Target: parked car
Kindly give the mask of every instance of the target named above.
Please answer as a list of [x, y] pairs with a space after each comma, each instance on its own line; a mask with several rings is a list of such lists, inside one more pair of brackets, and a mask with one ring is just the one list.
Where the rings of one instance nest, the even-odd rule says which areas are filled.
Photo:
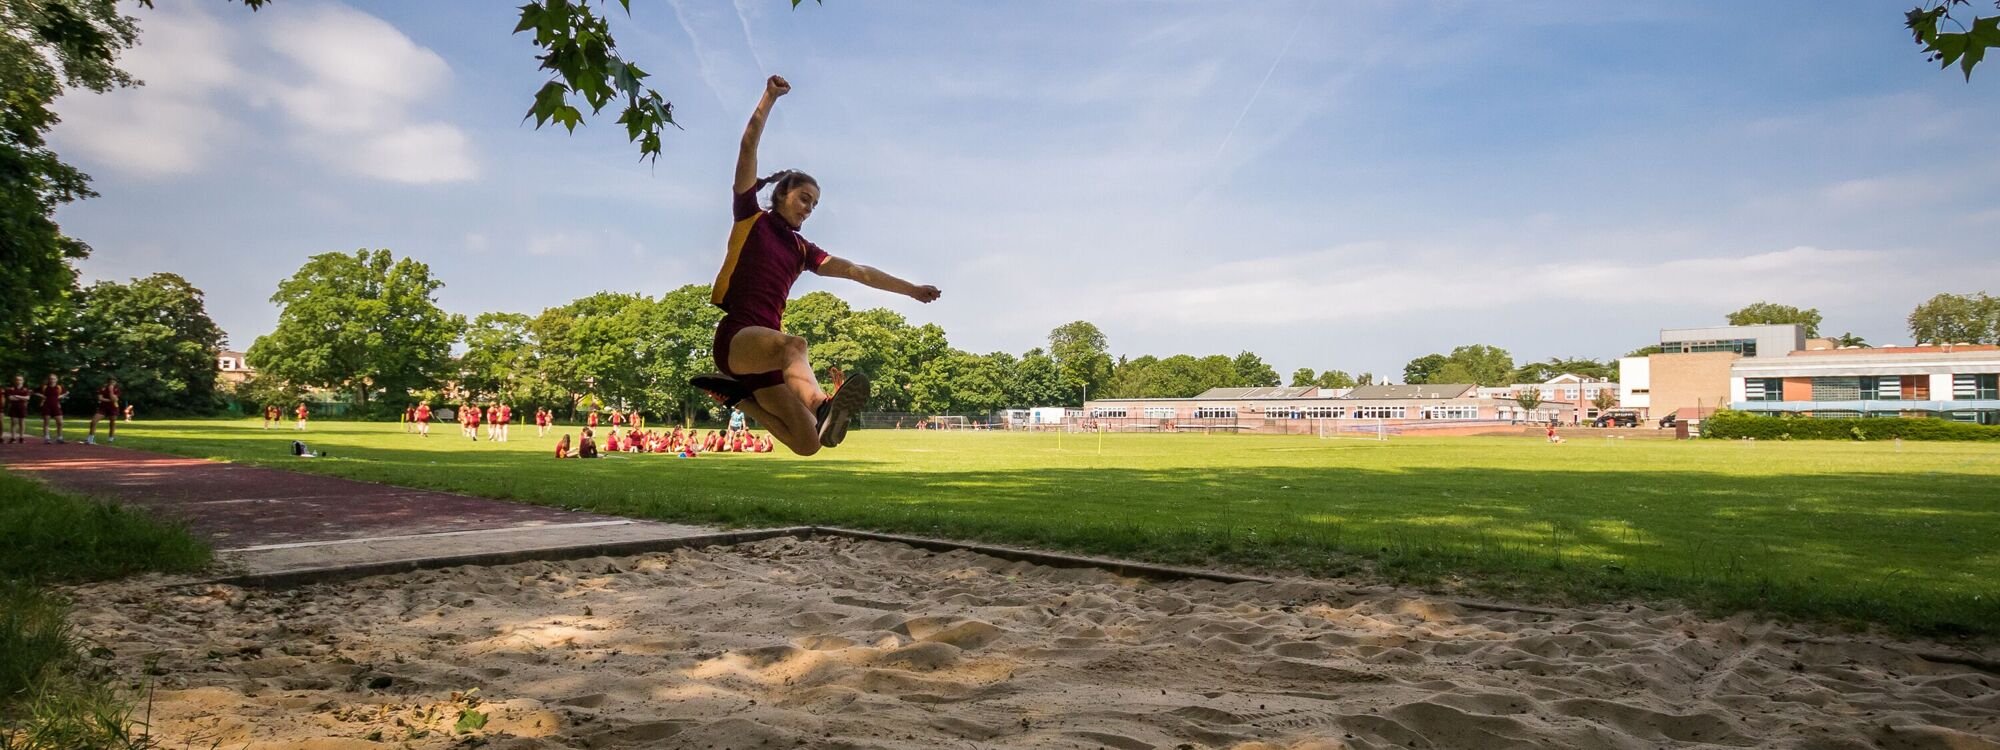
[[1660, 429], [1671, 429], [1675, 428], [1677, 421], [1677, 415], [1673, 414], [1669, 414], [1660, 418], [1659, 425]]
[[1592, 423], [1597, 427], [1637, 427], [1641, 421], [1637, 411], [1621, 410], [1612, 410], [1601, 413]]

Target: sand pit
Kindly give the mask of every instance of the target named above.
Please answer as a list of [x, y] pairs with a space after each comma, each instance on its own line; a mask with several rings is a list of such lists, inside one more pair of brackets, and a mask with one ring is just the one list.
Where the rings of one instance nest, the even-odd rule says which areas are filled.
[[[1476, 611], [1394, 589], [1356, 596], [1309, 584], [1161, 583], [871, 542], [785, 540], [667, 554], [426, 572], [272, 593], [206, 586], [167, 594], [126, 584], [77, 589], [78, 629], [122, 675], [157, 682], [152, 724], [170, 747], [277, 748], [705, 748], [858, 747], [1362, 748], [1655, 747], [2000, 748], [2000, 677], [1971, 667], [1929, 661], [1873, 642], [1738, 619], [1714, 622], [1683, 612], [1621, 607], [1550, 614]], [[451, 731], [469, 706], [488, 719], [468, 735]]]

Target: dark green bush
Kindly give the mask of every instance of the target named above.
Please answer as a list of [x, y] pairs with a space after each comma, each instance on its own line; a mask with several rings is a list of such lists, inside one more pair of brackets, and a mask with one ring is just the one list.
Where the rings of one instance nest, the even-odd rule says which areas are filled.
[[1884, 440], [1893, 439], [1945, 441], [1985, 441], [2000, 442], [2000, 426], [1982, 425], [1931, 418], [1893, 418], [1837, 419], [1761, 415], [1735, 411], [1720, 411], [1701, 423], [1703, 436], [1712, 438], [1774, 440], [1801, 439], [1824, 440]]

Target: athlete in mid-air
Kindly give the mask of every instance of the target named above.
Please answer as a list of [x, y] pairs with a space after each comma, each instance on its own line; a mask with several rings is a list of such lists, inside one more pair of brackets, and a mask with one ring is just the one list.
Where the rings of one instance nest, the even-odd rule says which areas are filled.
[[[781, 331], [782, 314], [792, 285], [804, 271], [851, 280], [928, 303], [940, 297], [937, 287], [917, 285], [871, 267], [832, 256], [798, 233], [821, 199], [818, 182], [806, 173], [787, 169], [759, 179], [757, 153], [765, 123], [776, 100], [791, 90], [785, 79], [772, 75], [742, 137], [734, 178], [733, 225], [726, 258], [712, 290], [712, 301], [726, 312], [717, 330], [712, 352], [721, 375], [697, 377], [693, 384], [710, 392], [726, 406], [742, 408], [798, 455], [809, 455], [843, 441], [848, 423], [867, 401], [869, 385], [865, 375], [857, 374], [842, 380], [836, 373], [835, 394], [824, 392], [809, 361], [807, 340]], [[760, 210], [756, 194], [767, 184], [773, 185], [769, 210]]]

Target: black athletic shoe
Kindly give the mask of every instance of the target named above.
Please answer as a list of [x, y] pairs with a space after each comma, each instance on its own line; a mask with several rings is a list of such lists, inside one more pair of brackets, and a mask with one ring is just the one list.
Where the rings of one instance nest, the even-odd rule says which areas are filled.
[[819, 436], [822, 447], [837, 447], [844, 439], [850, 421], [866, 406], [870, 393], [870, 382], [864, 374], [853, 374], [848, 376], [843, 384], [832, 397], [822, 403], [819, 425]]
[[752, 395], [748, 388], [741, 382], [732, 377], [719, 373], [706, 373], [690, 379], [691, 385], [719, 397], [725, 407], [734, 407], [742, 400]]

